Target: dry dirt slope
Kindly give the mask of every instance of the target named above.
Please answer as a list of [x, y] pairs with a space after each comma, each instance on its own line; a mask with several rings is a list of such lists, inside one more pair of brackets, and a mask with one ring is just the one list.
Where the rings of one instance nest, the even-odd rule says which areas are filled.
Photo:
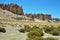
[[6, 10], [0, 9], [0, 17], [4, 17], [11, 18], [20, 18], [30, 20], [31, 18], [21, 15], [17, 15], [11, 12]]

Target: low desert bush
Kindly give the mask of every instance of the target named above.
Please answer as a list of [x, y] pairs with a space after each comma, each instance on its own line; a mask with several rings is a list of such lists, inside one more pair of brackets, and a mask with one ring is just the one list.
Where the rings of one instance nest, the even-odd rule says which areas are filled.
[[47, 26], [43, 28], [45, 29], [43, 30], [47, 33], [48, 33], [53, 30], [57, 28], [54, 27], [52, 25], [51, 27]]
[[49, 38], [45, 38], [44, 40], [59, 40], [57, 38], [47, 37]]
[[51, 34], [55, 36], [58, 36], [59, 35], [59, 31], [57, 30], [60, 30], [60, 29], [53, 26], [49, 27], [48, 26], [44, 28], [44, 31], [47, 33]]
[[25, 33], [25, 29], [20, 29], [19, 32], [24, 33]]
[[6, 32], [5, 28], [1, 27], [0, 28], [0, 32], [6, 33], [4, 32]]
[[33, 38], [29, 38], [26, 40], [44, 40], [44, 38], [40, 37], [37, 37]]
[[53, 30], [49, 32], [49, 33], [55, 36], [59, 36], [59, 31], [56, 29]]
[[60, 26], [59, 27], [58, 25], [57, 30], [60, 31]]
[[25, 29], [26, 32], [30, 32], [31, 31], [31, 27], [29, 25], [25, 25], [24, 29]]
[[30, 38], [26, 39], [29, 40], [59, 40], [56, 38], [48, 37], [46, 38], [40, 37], [37, 37], [33, 38], [32, 39]]
[[[59, 40], [54, 38], [51, 38], [52, 37], [44, 38], [42, 37], [44, 34], [41, 28], [38, 27], [37, 26], [35, 26], [31, 28], [31, 31], [29, 32], [28, 33], [27, 36], [28, 36], [28, 39], [27, 40]], [[57, 35], [58, 34], [58, 31], [57, 30], [55, 30], [56, 28], [55, 27], [49, 27], [47, 26], [47, 27], [43, 28], [45, 30], [46, 33], [49, 33], [53, 35]], [[50, 32], [51, 32], [51, 33]], [[55, 34], [56, 33], [56, 34]]]
[[25, 33], [26, 32], [30, 32], [31, 31], [31, 27], [27, 25], [25, 25], [24, 28], [20, 29], [19, 32]]
[[42, 30], [38, 29], [34, 29], [27, 34], [28, 38], [40, 37], [44, 35], [43, 34]]

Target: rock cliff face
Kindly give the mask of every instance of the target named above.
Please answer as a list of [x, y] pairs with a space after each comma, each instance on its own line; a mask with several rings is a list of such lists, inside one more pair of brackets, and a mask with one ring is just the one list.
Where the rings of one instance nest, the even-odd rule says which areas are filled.
[[40, 20], [51, 20], [52, 18], [50, 14], [33, 14], [35, 15], [30, 14], [26, 14], [26, 16], [32, 18], [36, 18]]
[[[26, 14], [25, 16], [24, 15], [24, 14], [23, 9], [22, 7], [17, 5], [18, 4], [0, 4], [0, 8], [4, 10], [7, 10], [15, 14], [17, 14], [21, 16], [22, 15], [23, 15], [21, 18], [19, 17], [18, 20], [19, 18], [22, 19], [23, 16], [24, 16], [24, 17], [26, 16], [30, 19], [31, 17], [31, 20], [35, 18], [39, 19], [40, 20], [48, 20], [46, 21], [51, 20], [53, 20], [51, 19], [58, 21], [60, 21], [60, 19], [56, 18], [52, 18], [50, 14]], [[10, 14], [9, 12], [7, 15]], [[28, 18], [25, 18], [25, 20], [26, 19]], [[1, 10], [0, 9], [0, 11], [1, 11]], [[5, 13], [5, 12], [4, 11], [4, 13]], [[0, 12], [0, 14], [1, 14], [1, 13]], [[23, 18], [23, 19], [24, 19], [24, 18]]]
[[22, 7], [21, 7], [16, 4], [0, 4], [0, 8], [5, 9], [3, 10], [7, 10], [19, 15], [24, 15]]

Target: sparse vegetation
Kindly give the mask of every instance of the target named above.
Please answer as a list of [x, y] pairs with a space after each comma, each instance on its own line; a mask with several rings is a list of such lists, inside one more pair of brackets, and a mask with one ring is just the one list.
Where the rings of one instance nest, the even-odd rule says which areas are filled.
[[56, 38], [48, 37], [46, 38], [40, 37], [36, 37], [32, 39], [30, 38], [26, 39], [28, 40], [59, 40]]
[[[26, 25], [25, 26], [24, 28], [19, 30], [19, 31], [23, 33], [28, 32], [27, 37], [28, 35], [28, 39], [26, 40], [57, 40], [59, 39], [51, 38], [45, 38], [41, 37], [45, 35], [44, 34], [41, 28], [37, 27], [38, 26], [34, 26], [31, 28], [30, 26]], [[55, 29], [57, 29], [57, 28], [53, 26], [49, 27], [47, 26], [43, 28], [45, 32], [51, 34], [55, 36], [57, 35], [58, 36], [59, 35], [59, 31]]]
[[50, 26], [46, 26], [45, 28], [44, 26], [44, 31], [47, 33], [51, 32], [52, 30], [57, 29], [53, 26], [49, 27]]
[[57, 38], [47, 37], [49, 38], [45, 38], [44, 40], [59, 40]]
[[18, 31], [23, 33], [26, 32], [30, 32], [31, 31], [31, 27], [29, 25], [25, 25], [24, 28], [23, 28]]
[[40, 37], [36, 37], [32, 38], [28, 38], [27, 40], [44, 40], [44, 38]]

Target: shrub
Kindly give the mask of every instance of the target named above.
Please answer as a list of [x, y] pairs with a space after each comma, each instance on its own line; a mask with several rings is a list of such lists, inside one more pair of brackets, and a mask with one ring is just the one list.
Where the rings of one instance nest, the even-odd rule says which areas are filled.
[[57, 30], [60, 31], [60, 26], [59, 27], [58, 25]]
[[27, 34], [28, 38], [40, 37], [44, 35], [43, 34], [42, 30], [38, 29], [33, 29], [32, 31]]
[[35, 26], [34, 27], [33, 25], [32, 30], [35, 29], [41, 29], [39, 27]]
[[26, 32], [30, 32], [31, 31], [31, 27], [29, 25], [25, 25], [25, 28], [24, 28]]
[[35, 30], [36, 29], [41, 30], [43, 29], [36, 26], [33, 26], [31, 30]]
[[56, 29], [56, 28], [52, 26], [50, 27], [46, 26], [45, 28], [44, 26], [44, 30], [47, 34], [48, 33], [53, 30]]
[[31, 38], [27, 38], [29, 39], [25, 39], [28, 40], [33, 40]]
[[42, 31], [39, 27], [35, 26], [34, 25], [31, 29], [31, 31], [27, 34], [28, 38], [27, 40], [40, 40], [40, 37], [43, 36], [43, 32]]
[[19, 32], [25, 33], [25, 29], [20, 29]]
[[29, 40], [59, 40], [56, 38], [47, 37], [49, 38], [38, 37], [33, 38], [32, 39], [30, 38], [26, 39]]
[[31, 38], [33, 39], [29, 38], [26, 40], [44, 40], [44, 38], [40, 37], [34, 37], [36, 38]]
[[0, 32], [6, 33], [4, 32], [6, 32], [5, 28], [0, 27]]
[[19, 32], [25, 33], [26, 32], [30, 32], [31, 31], [31, 27], [27, 25], [25, 25], [24, 28], [20, 29]]
[[44, 38], [40, 37], [37, 37], [33, 38], [33, 40], [44, 40]]
[[59, 35], [59, 31], [57, 30], [60, 30], [60, 29], [53, 26], [49, 27], [48, 26], [44, 28], [44, 31], [47, 33], [51, 34], [55, 36], [58, 36]]
[[49, 38], [45, 38], [45, 40], [59, 40], [55, 38], [47, 37]]
[[59, 31], [56, 29], [55, 29], [50, 32], [49, 33], [55, 36], [58, 36], [59, 35]]

